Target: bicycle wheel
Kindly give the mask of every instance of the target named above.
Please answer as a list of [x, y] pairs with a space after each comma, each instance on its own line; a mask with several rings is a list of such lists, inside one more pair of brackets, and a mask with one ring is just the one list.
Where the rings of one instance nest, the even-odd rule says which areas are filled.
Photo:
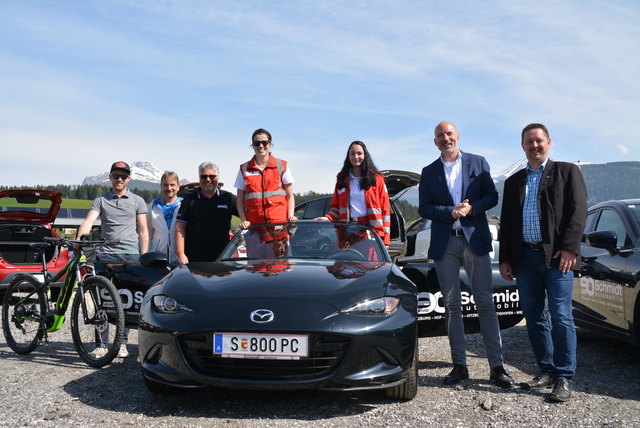
[[72, 305], [71, 320], [71, 326], [72, 336], [76, 350], [82, 359], [89, 365], [93, 367], [102, 367], [110, 363], [115, 357], [120, 348], [124, 331], [124, 313], [121, 299], [114, 285], [106, 278], [99, 276], [92, 276], [79, 285]]
[[2, 309], [2, 320], [3, 332], [7, 343], [12, 350], [19, 354], [27, 354], [33, 351], [38, 345], [38, 341], [44, 336], [44, 317], [47, 310], [45, 296], [37, 279], [30, 275], [23, 274], [15, 277], [11, 282], [4, 295]]

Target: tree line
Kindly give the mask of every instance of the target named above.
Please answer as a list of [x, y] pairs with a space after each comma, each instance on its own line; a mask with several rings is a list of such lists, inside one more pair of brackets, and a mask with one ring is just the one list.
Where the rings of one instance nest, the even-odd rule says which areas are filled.
[[[56, 185], [17, 186], [0, 186], [0, 191], [29, 188], [52, 191], [56, 191], [62, 193], [63, 199], [93, 200], [100, 195], [105, 193], [110, 190], [110, 186], [92, 184], [82, 185], [68, 185], [58, 184]], [[134, 193], [142, 197], [148, 204], [154, 199], [163, 196], [160, 190], [145, 189], [138, 187], [129, 186]], [[319, 197], [327, 195], [327, 193], [319, 193], [311, 191], [303, 194], [301, 193], [295, 194], [295, 198], [296, 204]]]
[[[110, 186], [92, 184], [82, 185], [69, 185], [58, 184], [54, 185], [19, 186], [0, 186], [0, 190], [12, 190], [16, 189], [29, 188], [52, 191], [56, 191], [62, 193], [63, 198], [71, 199], [92, 200], [110, 190]], [[161, 190], [152, 190], [135, 188], [131, 190], [140, 196], [149, 204], [155, 198], [162, 196]]]
[[[625, 161], [602, 164], [587, 164], [581, 166], [588, 191], [588, 205], [607, 200], [616, 199], [639, 198], [640, 194], [638, 187], [640, 180], [640, 161]], [[91, 184], [87, 185], [45, 185], [29, 186], [32, 188], [62, 192], [64, 198], [86, 200], [92, 200], [109, 190], [109, 186]], [[137, 186], [134, 179], [129, 186], [135, 193], [140, 195], [148, 204], [154, 199], [162, 196], [158, 185], [153, 183], [146, 183], [146, 188]], [[419, 218], [416, 206], [401, 198], [396, 204], [409, 224], [413, 220]], [[329, 194], [310, 191], [305, 193], [295, 193], [296, 204]], [[504, 182], [498, 182], [496, 186], [500, 196], [499, 204], [488, 213], [499, 216]], [[9, 190], [22, 188], [26, 186], [0, 186], [0, 190]], [[155, 185], [158, 190], [150, 189]]]

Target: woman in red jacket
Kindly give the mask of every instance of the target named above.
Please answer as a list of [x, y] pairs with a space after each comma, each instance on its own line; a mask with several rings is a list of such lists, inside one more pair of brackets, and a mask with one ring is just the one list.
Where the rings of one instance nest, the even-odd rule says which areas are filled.
[[338, 174], [330, 211], [326, 216], [317, 218], [332, 221], [355, 222], [372, 226], [388, 248], [390, 241], [390, 202], [384, 178], [377, 170], [364, 143], [360, 141], [355, 141], [350, 144], [342, 169]]

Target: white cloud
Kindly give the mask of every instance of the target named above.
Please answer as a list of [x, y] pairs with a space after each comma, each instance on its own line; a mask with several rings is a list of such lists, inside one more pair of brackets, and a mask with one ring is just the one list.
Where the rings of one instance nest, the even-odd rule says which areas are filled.
[[[301, 2], [143, 1], [58, 2], [52, 4], [28, 1], [1, 3], [0, 13], [0, 139], [3, 143], [0, 184], [27, 184], [26, 180], [46, 181], [52, 150], [74, 166], [56, 171], [66, 183], [77, 183], [86, 175], [95, 175], [98, 162], [109, 164], [112, 154], [131, 160], [148, 160], [189, 177], [203, 159], [219, 163], [226, 181], [232, 183], [236, 166], [252, 154], [244, 144], [252, 130], [262, 125], [278, 134], [277, 154], [290, 161], [296, 178], [296, 191], [318, 190], [330, 191], [350, 140], [365, 140], [380, 168], [419, 170], [437, 156], [430, 133], [438, 120], [453, 120], [462, 131], [461, 148], [486, 156], [495, 172], [522, 158], [518, 132], [525, 124], [536, 120], [547, 124], [553, 134], [555, 157], [570, 160], [579, 153], [583, 161], [603, 162], [640, 152], [640, 141], [628, 137], [640, 133], [640, 83], [636, 77], [640, 64], [640, 6], [634, 2], [541, 2], [533, 10], [529, 3], [508, 1], [449, 3], [430, 1]], [[602, 143], [613, 140], [624, 141], [624, 150], [602, 153]], [[24, 147], [29, 147], [29, 164], [38, 167], [26, 174]]]

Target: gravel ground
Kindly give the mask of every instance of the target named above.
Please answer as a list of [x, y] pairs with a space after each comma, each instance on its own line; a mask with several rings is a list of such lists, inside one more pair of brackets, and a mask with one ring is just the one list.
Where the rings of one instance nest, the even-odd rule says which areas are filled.
[[[488, 383], [488, 370], [480, 335], [468, 335], [468, 358], [471, 380], [455, 387], [442, 386], [442, 378], [451, 369], [447, 338], [420, 339], [419, 394], [412, 402], [394, 402], [383, 398], [379, 392], [343, 393], [315, 392], [274, 392], [219, 390], [199, 390], [166, 397], [156, 396], [146, 391], [137, 362], [136, 332], [132, 331], [130, 349], [132, 356], [102, 369], [92, 369], [80, 361], [72, 345], [67, 323], [65, 329], [51, 336], [52, 342], [25, 356], [14, 354], [2, 339], [0, 343], [0, 426], [72, 427], [76, 426], [155, 427], [248, 426], [257, 427], [288, 426], [356, 427], [373, 426], [502, 427], [520, 426], [540, 427], [640, 427], [640, 354], [636, 348], [579, 330], [578, 367], [573, 400], [563, 404], [549, 404], [544, 401], [544, 394], [516, 389], [504, 391]], [[506, 367], [517, 382], [529, 379], [536, 369], [524, 327], [520, 325], [503, 332]]]

